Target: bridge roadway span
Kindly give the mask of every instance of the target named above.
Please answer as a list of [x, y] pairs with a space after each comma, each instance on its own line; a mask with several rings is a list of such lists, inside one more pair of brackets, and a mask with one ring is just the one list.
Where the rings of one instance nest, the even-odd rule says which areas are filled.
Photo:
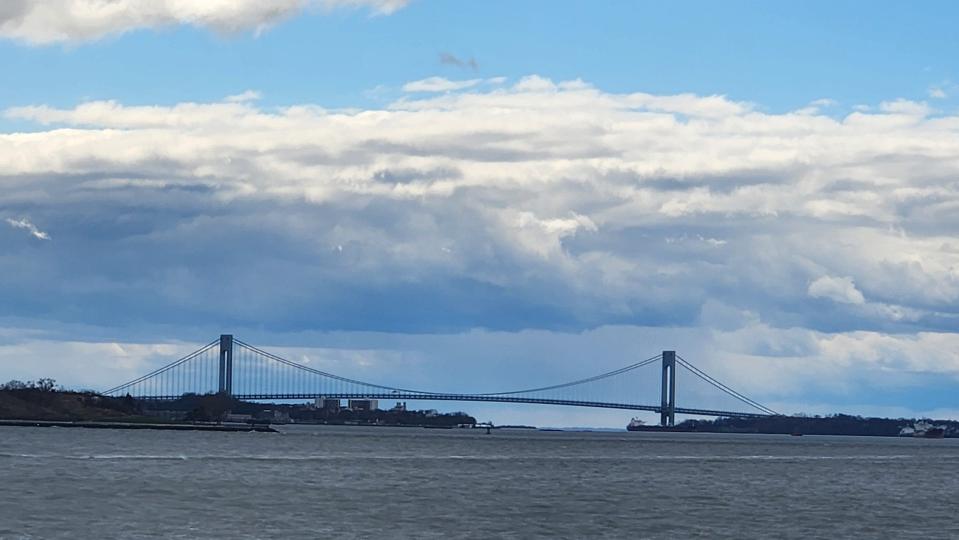
[[[659, 406], [588, 401], [517, 397], [508, 396], [470, 394], [422, 394], [392, 392], [388, 393], [333, 393], [319, 394], [315, 393], [235, 394], [231, 397], [240, 400], [306, 400], [319, 398], [340, 399], [361, 399], [425, 401], [433, 400], [444, 401], [517, 403], [551, 405], [557, 405], [643, 411], [662, 413], [663, 409]], [[751, 418], [770, 416], [768, 414], [675, 407], [674, 413], [702, 416]], [[153, 401], [174, 401], [183, 396], [154, 396], [137, 398]]]

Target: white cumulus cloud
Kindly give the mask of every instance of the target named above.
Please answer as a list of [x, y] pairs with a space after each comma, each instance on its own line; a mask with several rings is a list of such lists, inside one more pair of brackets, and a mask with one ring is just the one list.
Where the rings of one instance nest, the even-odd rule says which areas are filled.
[[841, 277], [823, 276], [810, 283], [808, 290], [809, 295], [815, 298], [826, 298], [837, 302], [849, 304], [863, 304], [865, 300], [863, 295], [856, 287], [851, 277]]
[[903, 99], [899, 99], [892, 101], [887, 101], [880, 103], [880, 108], [883, 112], [899, 114], [910, 116], [924, 117], [928, 115], [932, 112], [932, 108], [925, 102], [919, 102]]
[[227, 96], [224, 101], [235, 103], [239, 103], [251, 101], [255, 101], [261, 99], [262, 95], [259, 91], [247, 90], [238, 94]]
[[424, 79], [405, 83], [402, 88], [404, 92], [441, 92], [465, 89], [475, 86], [481, 82], [481, 79], [459, 80], [451, 80], [441, 77], [435, 76]]
[[409, 0], [202, 0], [4, 0], [0, 5], [0, 37], [11, 39], [31, 44], [90, 41], [138, 29], [185, 25], [209, 28], [219, 32], [253, 31], [260, 32], [279, 21], [293, 16], [307, 9], [366, 8], [377, 14], [389, 14], [405, 6]]

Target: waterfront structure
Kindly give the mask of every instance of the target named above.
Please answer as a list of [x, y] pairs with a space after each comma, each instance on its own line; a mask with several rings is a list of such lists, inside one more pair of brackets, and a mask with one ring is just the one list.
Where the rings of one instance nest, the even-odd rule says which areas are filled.
[[348, 409], [355, 411], [370, 411], [378, 409], [378, 399], [350, 399], [348, 402]]
[[[219, 393], [243, 400], [315, 400], [318, 405], [340, 407], [340, 400], [347, 400], [351, 410], [376, 410], [379, 399], [396, 400], [521, 403], [618, 409], [659, 413], [662, 426], [673, 426], [677, 414], [729, 417], [755, 417], [779, 414], [723, 384], [671, 350], [613, 371], [565, 383], [517, 390], [487, 393], [459, 393], [416, 390], [361, 381], [321, 371], [280, 357], [225, 334], [193, 353], [141, 377], [107, 390], [104, 394], [151, 400], [174, 400], [187, 393], [198, 394]], [[746, 406], [747, 410], [736, 411], [677, 406], [677, 382], [679, 367]], [[640, 368], [660, 365], [661, 392], [659, 404], [645, 404], [633, 392], [626, 398], [605, 394], [597, 384], [641, 375]]]
[[339, 412], [341, 408], [341, 400], [337, 398], [330, 398], [321, 396], [316, 398], [314, 402], [316, 408], [324, 410], [330, 412]]

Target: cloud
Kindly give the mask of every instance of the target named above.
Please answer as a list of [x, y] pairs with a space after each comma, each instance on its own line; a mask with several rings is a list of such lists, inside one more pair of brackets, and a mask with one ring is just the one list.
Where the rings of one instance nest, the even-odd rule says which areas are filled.
[[450, 65], [463, 68], [469, 68], [473, 70], [478, 70], [479, 66], [475, 58], [471, 57], [467, 59], [462, 59], [448, 52], [442, 52], [439, 56], [440, 63], [444, 65]]
[[902, 99], [898, 99], [893, 101], [887, 101], [880, 103], [880, 110], [884, 112], [899, 114], [910, 116], [924, 117], [930, 114], [933, 110], [924, 102], [919, 102]]
[[312, 7], [327, 10], [341, 8], [365, 8], [376, 14], [390, 14], [404, 7], [409, 0], [275, 0], [268, 2], [256, 0], [234, 0], [227, 2], [201, 2], [158, 0], [47, 0], [40, 2], [24, 0], [10, 0], [0, 5], [0, 37], [35, 45], [68, 42], [86, 42], [139, 29], [184, 25], [206, 28], [225, 33], [248, 31], [261, 32], [281, 20], [292, 17]]
[[810, 103], [810, 105], [821, 107], [828, 107], [835, 106], [838, 104], [835, 100], [828, 98], [821, 98], [815, 100]]
[[42, 377], [51, 377], [72, 388], [104, 390], [104, 385], [116, 380], [129, 380], [152, 370], [154, 366], [159, 366], [195, 350], [194, 344], [174, 343], [140, 344], [110, 341], [106, 342], [87, 342], [71, 340], [54, 340], [33, 337], [0, 344], [0, 365], [4, 366], [6, 380], [35, 380]]
[[262, 98], [262, 94], [258, 91], [251, 90], [247, 90], [242, 93], [228, 96], [225, 99], [225, 101], [233, 103], [241, 103], [251, 101], [256, 101]]
[[806, 106], [795, 111], [796, 114], [817, 114], [824, 108], [828, 108], [836, 106], [838, 103], [834, 100], [827, 98], [821, 98], [812, 101]]
[[[5, 279], [0, 286], [9, 313], [38, 315], [67, 324], [82, 318], [95, 325], [170, 324], [183, 328], [212, 319], [223, 328], [261, 321], [280, 332], [307, 329], [443, 333], [473, 329], [581, 331], [606, 325], [697, 326], [705, 301], [721, 302], [774, 328], [795, 327], [821, 332], [945, 332], [959, 320], [959, 254], [953, 234], [959, 224], [959, 118], [906, 115], [903, 104], [837, 117], [815, 114], [775, 113], [721, 96], [606, 92], [584, 81], [556, 81], [533, 75], [510, 85], [475, 85], [452, 92], [409, 94], [381, 109], [334, 110], [312, 103], [265, 109], [252, 100], [154, 106], [95, 100], [65, 109], [42, 104], [6, 109], [5, 116], [32, 124], [29, 132], [0, 134], [0, 158], [5, 164], [0, 206], [11, 216], [28, 216], [53, 231], [68, 249], [38, 250], [26, 243], [9, 242], [0, 258]], [[87, 305], [83, 315], [67, 307]]]
[[17, 220], [10, 218], [6, 218], [5, 220], [12, 228], [23, 229], [30, 233], [34, 237], [41, 240], [50, 240], [49, 234], [38, 229], [35, 225], [25, 218]]
[[937, 86], [933, 86], [928, 89], [928, 94], [930, 98], [937, 99], [944, 99], [948, 97], [947, 92], [941, 87]]
[[814, 298], [826, 298], [840, 303], [853, 304], [863, 304], [865, 301], [863, 295], [855, 286], [853, 280], [849, 277], [839, 277], [823, 276], [810, 283], [808, 290], [808, 294]]
[[442, 92], [465, 89], [475, 86], [481, 82], [481, 79], [477, 79], [454, 81], [441, 77], [435, 76], [424, 79], [405, 83], [402, 88], [404, 92]]

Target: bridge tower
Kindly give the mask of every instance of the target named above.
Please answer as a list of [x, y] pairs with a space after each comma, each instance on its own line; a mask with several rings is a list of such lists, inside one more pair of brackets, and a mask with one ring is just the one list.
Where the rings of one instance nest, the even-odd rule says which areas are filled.
[[665, 427], [675, 425], [675, 408], [676, 386], [676, 351], [663, 351], [662, 356], [662, 378], [661, 401], [661, 426]]
[[233, 365], [233, 335], [224, 334], [220, 336], [219, 355], [219, 375], [218, 392], [232, 395]]

